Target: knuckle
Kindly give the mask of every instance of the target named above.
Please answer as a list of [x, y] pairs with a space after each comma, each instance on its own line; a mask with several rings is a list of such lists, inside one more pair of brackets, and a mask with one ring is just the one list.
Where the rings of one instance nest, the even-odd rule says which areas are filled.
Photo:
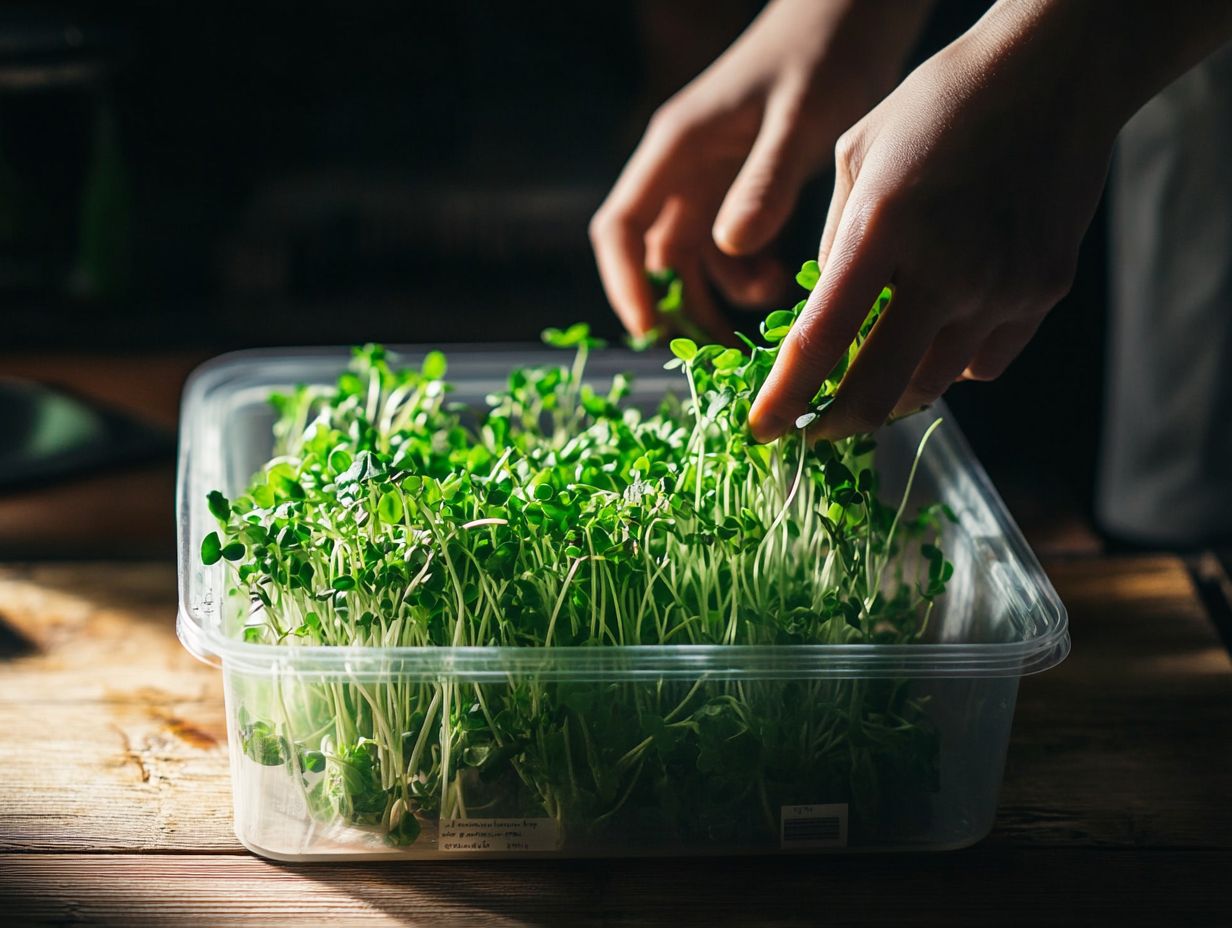
[[651, 115], [647, 123], [646, 135], [658, 135], [669, 131], [675, 120], [674, 115], [675, 109], [673, 101], [669, 100], [658, 107]]
[[853, 129], [848, 129], [839, 136], [835, 143], [834, 154], [836, 165], [849, 165], [854, 159], [856, 143]]
[[816, 323], [816, 310], [802, 314], [792, 328], [791, 337], [791, 351], [798, 364], [812, 373], [825, 373], [820, 369], [829, 363], [829, 356], [832, 352], [832, 347]]
[[880, 233], [890, 225], [890, 216], [897, 202], [891, 197], [886, 195], [873, 196], [853, 194], [844, 213], [843, 223], [853, 241], [864, 241], [870, 236]]
[[1076, 256], [1060, 253], [1044, 253], [1031, 257], [1023, 257], [1003, 268], [995, 283], [1000, 290], [1012, 294], [1029, 315], [1046, 311], [1062, 299], [1071, 289], [1076, 271]]
[[858, 172], [863, 149], [862, 136], [859, 123], [844, 131], [837, 139], [834, 146], [834, 159], [836, 170], [845, 176], [854, 177]]
[[621, 214], [606, 203], [592, 216], [588, 225], [588, 236], [593, 246], [608, 239], [621, 228], [625, 221]]
[[689, 112], [689, 106], [678, 96], [670, 99], [658, 107], [648, 121], [646, 135], [665, 145], [669, 148], [684, 142], [693, 132], [693, 119]]
[[610, 226], [610, 219], [606, 211], [602, 208], [591, 217], [588, 226], [588, 236], [592, 245], [597, 245], [599, 242], [607, 237], [607, 233]]

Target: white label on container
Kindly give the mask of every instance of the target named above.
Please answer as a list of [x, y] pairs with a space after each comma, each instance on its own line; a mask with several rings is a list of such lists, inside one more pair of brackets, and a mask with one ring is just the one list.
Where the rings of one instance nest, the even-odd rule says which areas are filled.
[[780, 845], [782, 849], [810, 849], [846, 847], [848, 834], [848, 803], [788, 805], [781, 807], [781, 824]]
[[438, 827], [438, 850], [448, 852], [510, 853], [516, 852], [554, 851], [558, 849], [558, 831], [555, 819], [549, 818], [453, 818], [440, 820]]

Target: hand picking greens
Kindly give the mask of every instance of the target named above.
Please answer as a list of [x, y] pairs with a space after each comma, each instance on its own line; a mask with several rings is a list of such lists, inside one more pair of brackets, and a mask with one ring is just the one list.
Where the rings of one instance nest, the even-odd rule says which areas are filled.
[[[942, 520], [954, 517], [941, 503], [908, 513], [907, 498], [881, 499], [871, 436], [812, 444], [803, 431], [824, 410], [861, 342], [891, 298], [887, 290], [791, 435], [769, 445], [752, 444], [745, 425], [750, 405], [803, 304], [770, 314], [743, 350], [674, 338], [668, 367], [680, 372], [680, 390], [649, 410], [632, 407], [628, 377], [597, 385], [584, 379], [588, 354], [599, 345], [583, 324], [543, 333], [545, 342], [573, 353], [563, 364], [515, 368], [482, 411], [451, 402], [446, 357], [433, 351], [415, 368], [401, 368], [379, 346], [364, 346], [334, 387], [307, 386], [270, 398], [277, 410], [275, 454], [241, 495], [208, 494], [218, 527], [201, 540], [201, 560], [230, 570], [229, 629], [248, 643], [291, 647], [601, 649], [661, 647], [909, 644], [920, 640], [953, 569], [940, 549]], [[244, 762], [287, 769], [312, 816], [326, 828], [363, 828], [393, 847], [429, 840], [444, 820], [518, 817], [551, 820], [557, 846], [585, 848], [601, 838], [605, 845], [778, 846], [783, 806], [807, 803], [848, 803], [852, 836], [873, 835], [886, 813], [937, 787], [940, 744], [925, 703], [904, 680], [831, 677], [806, 680], [695, 678], [595, 680], [528, 675], [474, 682], [394, 675], [378, 680], [279, 676], [256, 679], [235, 692]], [[797, 279], [808, 290], [817, 282], [817, 264], [809, 261]]]

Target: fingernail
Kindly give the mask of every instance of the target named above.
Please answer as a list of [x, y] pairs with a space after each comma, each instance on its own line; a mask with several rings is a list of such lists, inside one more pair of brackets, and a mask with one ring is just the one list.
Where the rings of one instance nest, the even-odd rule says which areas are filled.
[[786, 431], [790, 423], [782, 417], [775, 413], [759, 413], [751, 411], [749, 419], [749, 429], [755, 441], [764, 444], [775, 440]]
[[929, 410], [931, 403], [918, 406], [909, 408], [900, 411], [896, 410], [890, 415], [885, 424], [889, 425], [902, 419]]

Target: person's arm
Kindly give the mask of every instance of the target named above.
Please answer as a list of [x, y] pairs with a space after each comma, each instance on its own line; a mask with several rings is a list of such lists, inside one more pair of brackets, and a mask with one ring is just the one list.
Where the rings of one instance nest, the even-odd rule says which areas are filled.
[[803, 183], [829, 162], [836, 137], [894, 86], [932, 0], [774, 0], [718, 60], [661, 108], [591, 224], [590, 233], [606, 295], [628, 331], [642, 335], [659, 322], [645, 272], [671, 267], [680, 275], [692, 321], [719, 337], [727, 332], [709, 293], [712, 283], [737, 305], [764, 305], [789, 275], [765, 253], [791, 212]]
[[1232, 37], [1232, 3], [1146, 0], [999, 0], [972, 29], [912, 73], [898, 88], [840, 138], [836, 148], [837, 182], [819, 249], [821, 279], [788, 336], [750, 415], [750, 430], [759, 441], [771, 440], [791, 428], [854, 335], [883, 286], [891, 283], [895, 296], [841, 383], [837, 398], [810, 430], [819, 437], [834, 438], [873, 429], [889, 417], [934, 401], [956, 378], [991, 379], [999, 375], [1031, 338], [1044, 316], [1070, 288], [1080, 243], [1097, 205], [1115, 136], [1126, 120], [1157, 91]]

